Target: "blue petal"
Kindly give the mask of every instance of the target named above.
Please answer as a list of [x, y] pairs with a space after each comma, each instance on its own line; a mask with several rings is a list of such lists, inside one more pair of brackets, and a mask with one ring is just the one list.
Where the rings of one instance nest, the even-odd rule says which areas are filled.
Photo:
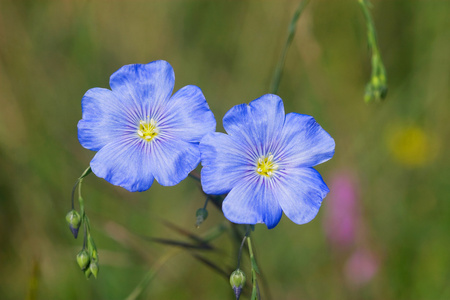
[[175, 79], [174, 71], [169, 63], [163, 60], [159, 60], [145, 64], [135, 64], [123, 66], [110, 77], [110, 85], [117, 97], [121, 98], [134, 103], [136, 108], [140, 109], [139, 116], [144, 117], [150, 113], [150, 108], [159, 107], [168, 101], [173, 90]]
[[258, 132], [260, 132], [261, 137], [266, 143], [270, 143], [274, 137], [278, 136], [281, 132], [283, 125], [285, 117], [284, 106], [282, 100], [279, 96], [272, 94], [266, 94], [255, 100], [249, 103], [251, 114], [253, 118], [253, 122], [255, 129], [259, 129]]
[[249, 224], [264, 223], [270, 229], [275, 227], [280, 221], [282, 214], [281, 208], [276, 199], [275, 191], [270, 181], [266, 178], [253, 176], [255, 177], [242, 179], [230, 192], [225, 199], [222, 206], [223, 212], [226, 218], [232, 222], [240, 224]]
[[329, 191], [320, 174], [314, 168], [293, 168], [295, 169], [283, 170], [278, 179], [275, 198], [280, 205], [287, 217], [297, 224], [304, 224], [309, 222], [317, 215], [323, 199]]
[[139, 191], [144, 191], [150, 188], [153, 182], [154, 178], [151, 171], [152, 167], [149, 154], [148, 149], [144, 147], [142, 142], [135, 138], [129, 138], [113, 141], [105, 146], [95, 155], [90, 164], [92, 170], [97, 176], [102, 178], [115, 185], [121, 186], [132, 192]]
[[156, 139], [151, 142], [146, 144], [149, 152], [150, 157], [149, 158], [153, 176], [154, 176], [158, 183], [164, 186], [172, 186], [177, 184], [188, 176], [191, 171], [196, 168], [200, 160], [200, 153], [198, 144], [190, 143], [177, 139], [168, 139], [163, 138], [159, 139]]
[[125, 134], [128, 127], [133, 125], [130, 121], [135, 117], [132, 110], [128, 107], [126, 102], [119, 100], [113, 92], [107, 89], [99, 88], [94, 88], [87, 91], [82, 100], [82, 119], [78, 124], [78, 138], [82, 146], [93, 151], [97, 151], [116, 138]]
[[216, 122], [214, 116], [210, 109], [202, 92], [201, 89], [196, 86], [189, 85], [181, 89], [175, 93], [167, 104], [161, 117], [159, 126], [162, 134], [164, 134], [179, 138], [184, 141], [198, 143], [205, 134], [211, 132], [215, 132]]
[[275, 151], [281, 167], [309, 167], [317, 165], [330, 159], [334, 155], [335, 145], [334, 139], [310, 116], [294, 113], [287, 114], [282, 133], [282, 137], [279, 144], [279, 149]]
[[253, 101], [248, 105], [242, 104], [231, 108], [226, 114], [223, 119], [223, 124], [225, 129], [229, 135], [239, 138], [246, 142], [249, 146], [251, 145], [255, 148], [256, 156], [266, 155], [274, 149], [277, 138], [281, 133], [285, 117], [283, 103], [280, 97], [272, 94], [267, 94]]
[[220, 133], [209, 133], [201, 140], [200, 147], [201, 157], [202, 163], [201, 180], [203, 191], [208, 194], [217, 195], [228, 193], [245, 175], [246, 172], [255, 170], [248, 166], [252, 163], [248, 159], [245, 146], [226, 134]]

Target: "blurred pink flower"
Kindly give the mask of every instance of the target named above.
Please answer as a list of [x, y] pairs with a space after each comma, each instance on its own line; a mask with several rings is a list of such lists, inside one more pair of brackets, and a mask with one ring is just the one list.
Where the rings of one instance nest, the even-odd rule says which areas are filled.
[[354, 244], [356, 236], [356, 230], [359, 224], [359, 210], [357, 194], [357, 190], [354, 177], [347, 172], [343, 171], [334, 175], [331, 181], [330, 188], [330, 192], [325, 203], [326, 216], [324, 219], [324, 228], [329, 242], [334, 246], [341, 248], [348, 248]]
[[344, 270], [345, 277], [348, 283], [353, 286], [356, 287], [362, 286], [370, 281], [378, 271], [379, 265], [378, 259], [369, 251], [365, 249], [359, 249], [354, 252], [347, 261]]

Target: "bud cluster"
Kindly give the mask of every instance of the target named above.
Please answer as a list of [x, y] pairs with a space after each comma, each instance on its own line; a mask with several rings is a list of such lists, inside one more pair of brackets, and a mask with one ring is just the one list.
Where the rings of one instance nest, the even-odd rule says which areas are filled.
[[98, 274], [99, 269], [98, 258], [98, 253], [92, 238], [89, 234], [87, 241], [87, 250], [84, 248], [78, 253], [77, 258], [77, 262], [80, 268], [84, 273], [87, 279], [93, 274], [96, 279]]

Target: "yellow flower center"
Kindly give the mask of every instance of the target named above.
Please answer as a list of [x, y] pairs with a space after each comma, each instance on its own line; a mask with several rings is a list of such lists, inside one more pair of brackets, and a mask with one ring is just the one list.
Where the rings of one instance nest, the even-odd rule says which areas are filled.
[[139, 128], [137, 132], [139, 136], [140, 137], [146, 141], [150, 141], [154, 139], [159, 133], [159, 131], [156, 125], [156, 121], [153, 118], [146, 122], [141, 120], [140, 119]]
[[257, 173], [263, 176], [269, 177], [269, 178], [273, 176], [276, 170], [278, 170], [279, 166], [274, 162], [274, 156], [270, 153], [269, 156], [263, 156], [259, 158], [258, 158], [257, 162], [256, 171]]

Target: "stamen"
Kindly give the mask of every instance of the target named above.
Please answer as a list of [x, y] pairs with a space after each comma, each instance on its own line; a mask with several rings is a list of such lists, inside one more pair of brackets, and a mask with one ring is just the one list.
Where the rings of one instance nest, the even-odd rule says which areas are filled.
[[276, 170], [278, 170], [279, 166], [279, 165], [274, 162], [275, 159], [273, 154], [269, 153], [269, 156], [263, 156], [258, 158], [256, 164], [256, 172], [260, 175], [267, 177], [271, 177], [274, 176]]
[[139, 126], [137, 130], [137, 132], [138, 136], [148, 142], [152, 140], [159, 134], [159, 130], [157, 126], [156, 127], [157, 123], [153, 118], [150, 119], [147, 115], [147, 122], [142, 120], [139, 121]]

